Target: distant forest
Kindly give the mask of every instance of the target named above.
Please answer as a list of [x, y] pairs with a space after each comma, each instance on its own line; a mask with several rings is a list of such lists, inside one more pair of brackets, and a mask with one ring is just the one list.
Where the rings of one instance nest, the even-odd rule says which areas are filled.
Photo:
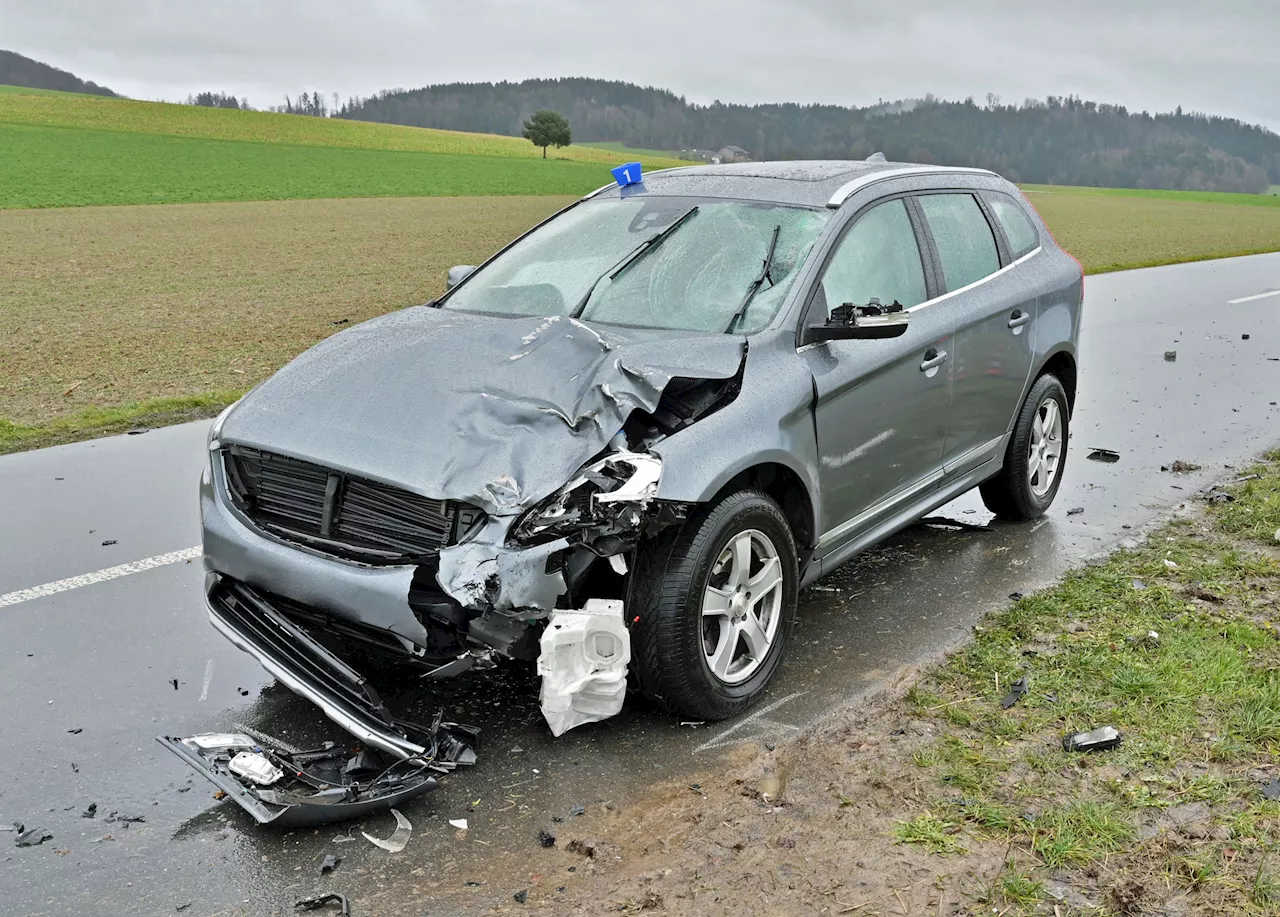
[[744, 148], [754, 159], [861, 158], [880, 150], [891, 160], [991, 168], [1017, 182], [1186, 190], [1265, 192], [1271, 183], [1280, 184], [1280, 134], [1233, 119], [1183, 112], [1152, 114], [1067, 96], [1005, 104], [989, 95], [984, 104], [926, 98], [864, 108], [800, 104], [696, 105], [666, 90], [584, 77], [509, 83], [452, 84], [383, 92], [368, 99], [353, 99], [334, 113], [343, 118], [519, 136], [523, 121], [538, 109], [554, 109], [569, 118], [576, 141], [617, 141], [630, 146], [663, 150], [717, 149], [731, 144]]
[[93, 94], [116, 97], [116, 93], [105, 87], [92, 82], [82, 80], [70, 73], [11, 51], [0, 50], [0, 85], [9, 85], [41, 89]]

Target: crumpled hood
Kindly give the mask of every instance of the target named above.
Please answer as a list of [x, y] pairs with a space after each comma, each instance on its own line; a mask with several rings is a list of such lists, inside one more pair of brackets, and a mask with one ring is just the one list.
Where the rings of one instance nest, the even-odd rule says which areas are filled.
[[281, 453], [390, 483], [432, 498], [464, 500], [495, 514], [513, 514], [555, 491], [617, 433], [632, 409], [652, 410], [671, 377], [728, 378], [737, 372], [745, 349], [744, 338], [735, 335], [593, 327], [569, 318], [507, 318], [415, 307], [375, 319], [334, 335], [292, 361], [243, 399], [223, 421], [221, 440]]

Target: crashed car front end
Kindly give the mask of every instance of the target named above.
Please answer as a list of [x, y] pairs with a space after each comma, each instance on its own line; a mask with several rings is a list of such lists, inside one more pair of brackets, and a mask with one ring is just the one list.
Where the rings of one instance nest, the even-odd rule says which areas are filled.
[[[600, 701], [604, 681], [620, 708], [628, 649], [622, 609], [629, 558], [640, 541], [684, 520], [689, 505], [661, 499], [662, 462], [647, 446], [731, 397], [745, 357], [743, 342], [729, 338], [701, 364], [712, 380], [683, 377], [690, 369], [666, 347], [632, 337], [608, 338], [574, 321], [471, 319], [465, 325], [471, 357], [487, 350], [492, 354], [482, 387], [459, 369], [455, 390], [428, 401], [406, 398], [392, 409], [404, 413], [404, 429], [471, 428], [472, 438], [515, 440], [496, 452], [443, 457], [411, 435], [352, 460], [344, 443], [386, 433], [386, 419], [370, 420], [364, 404], [319, 396], [315, 416], [297, 417], [293, 389], [334, 384], [328, 372], [309, 374], [317, 347], [214, 422], [201, 492], [208, 607], [213, 625], [283, 682], [364, 741], [389, 753], [411, 757], [424, 745], [355, 687], [364, 679], [348, 661], [361, 656], [415, 667], [432, 679], [491, 664], [495, 654], [540, 665], [548, 720], [555, 732], [618, 712]], [[543, 345], [558, 379], [568, 363], [582, 379], [564, 390], [509, 395], [500, 370]], [[412, 310], [412, 334], [393, 316], [398, 341], [434, 342], [458, 321], [433, 310]], [[346, 351], [387, 340], [372, 323], [344, 334]], [[660, 365], [648, 355], [660, 349], [668, 354]], [[496, 414], [504, 429], [485, 430]], [[344, 392], [368, 390], [348, 383]]]

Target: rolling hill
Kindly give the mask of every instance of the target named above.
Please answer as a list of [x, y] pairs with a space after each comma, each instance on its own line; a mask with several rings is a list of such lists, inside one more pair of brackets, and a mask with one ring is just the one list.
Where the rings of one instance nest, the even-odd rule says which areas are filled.
[[68, 72], [9, 50], [0, 50], [0, 84], [4, 85], [65, 92], [84, 93], [112, 97], [117, 95], [109, 89], [92, 82], [83, 80]]

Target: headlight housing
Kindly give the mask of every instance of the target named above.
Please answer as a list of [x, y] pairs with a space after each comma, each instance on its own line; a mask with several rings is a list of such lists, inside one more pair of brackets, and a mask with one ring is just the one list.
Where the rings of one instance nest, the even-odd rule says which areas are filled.
[[509, 532], [507, 540], [511, 546], [527, 547], [563, 538], [573, 539], [594, 526], [612, 527], [618, 523], [639, 525], [640, 508], [656, 495], [662, 468], [661, 460], [653, 455], [618, 451], [584, 467], [563, 487], [524, 513]]

